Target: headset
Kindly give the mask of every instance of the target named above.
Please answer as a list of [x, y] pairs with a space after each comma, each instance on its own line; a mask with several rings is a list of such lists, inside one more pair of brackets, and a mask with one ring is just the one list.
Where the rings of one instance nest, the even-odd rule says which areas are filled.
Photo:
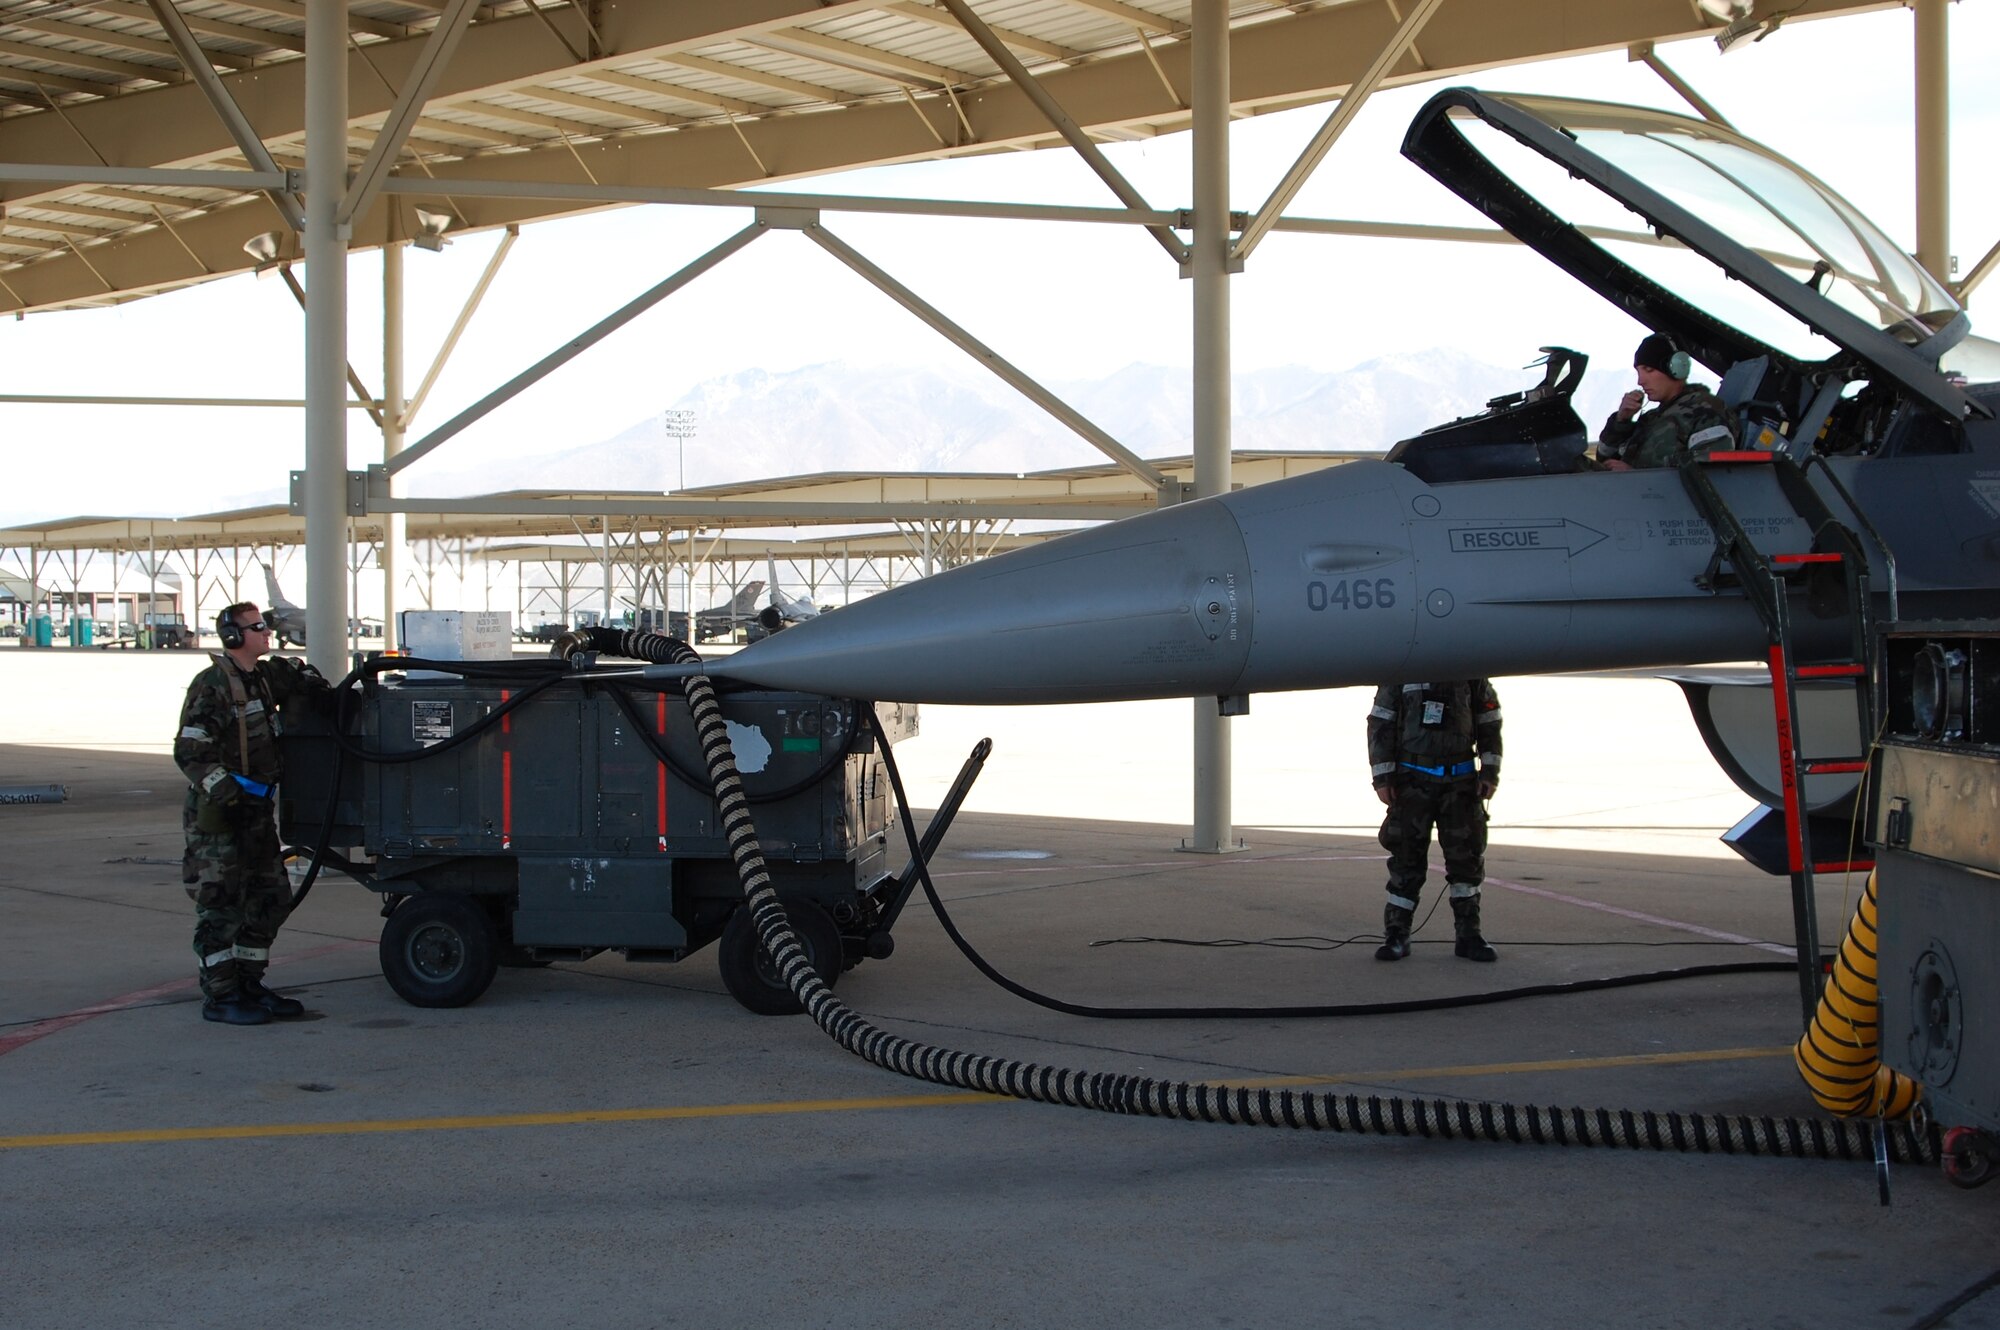
[[236, 606], [225, 609], [218, 613], [216, 620], [216, 630], [222, 646], [226, 650], [233, 650], [242, 647], [246, 641], [243, 628], [235, 621], [237, 613], [241, 607]]
[[1684, 382], [1689, 378], [1692, 368], [1691, 356], [1680, 348], [1676, 340], [1669, 334], [1661, 333], [1671, 349], [1669, 363], [1665, 368], [1671, 378]]

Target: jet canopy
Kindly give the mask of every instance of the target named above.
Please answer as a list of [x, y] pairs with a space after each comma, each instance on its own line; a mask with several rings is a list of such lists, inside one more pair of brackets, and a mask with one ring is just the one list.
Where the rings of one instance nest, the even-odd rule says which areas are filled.
[[1967, 336], [1970, 322], [1954, 297], [1862, 214], [1799, 166], [1722, 126], [1674, 113], [1612, 104], [1451, 89], [1428, 102], [1405, 136], [1404, 154], [1492, 219], [1650, 328], [1664, 332], [1718, 374], [1762, 356], [1792, 374], [1829, 367], [1856, 377], [1893, 380], [1905, 393], [1957, 420], [1970, 403], [1938, 367], [1939, 357]]

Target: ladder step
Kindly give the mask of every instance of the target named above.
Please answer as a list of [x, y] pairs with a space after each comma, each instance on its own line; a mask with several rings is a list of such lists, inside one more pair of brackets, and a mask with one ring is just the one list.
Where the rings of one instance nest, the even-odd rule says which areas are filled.
[[1857, 663], [1832, 664], [1797, 666], [1794, 671], [1796, 678], [1805, 679], [1844, 677], [1858, 677], [1866, 674], [1866, 666]]
[[1777, 454], [1770, 452], [1755, 450], [1732, 450], [1730, 451], [1713, 451], [1697, 454], [1700, 460], [1708, 464], [1770, 463]]
[[1799, 770], [1806, 775], [1851, 773], [1865, 771], [1868, 763], [1862, 759], [1839, 759], [1835, 760], [1815, 760], [1801, 761]]
[[1775, 564], [1792, 565], [1840, 563], [1845, 559], [1845, 555], [1835, 552], [1828, 553], [1807, 553], [1775, 554], [1770, 556], [1770, 561]]

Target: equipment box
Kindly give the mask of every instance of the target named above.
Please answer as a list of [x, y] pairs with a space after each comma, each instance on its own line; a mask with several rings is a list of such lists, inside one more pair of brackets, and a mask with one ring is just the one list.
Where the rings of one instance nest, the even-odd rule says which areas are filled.
[[[724, 981], [753, 1010], [797, 1008], [755, 941], [689, 709], [676, 686], [644, 682], [632, 672], [511, 665], [464, 667], [469, 677], [383, 677], [344, 695], [333, 716], [294, 724], [286, 735], [281, 823], [287, 845], [337, 848], [321, 859], [385, 895], [384, 974], [403, 997], [419, 1005], [459, 1006], [480, 996], [500, 963], [531, 965], [616, 950], [632, 959], [677, 960], [720, 938]], [[878, 742], [864, 726], [866, 703], [793, 692], [744, 690], [719, 699], [767, 867], [822, 978], [892, 950], [888, 929], [907, 894], [886, 864], [893, 799]], [[891, 742], [915, 734], [915, 708], [883, 704], [876, 712]]]

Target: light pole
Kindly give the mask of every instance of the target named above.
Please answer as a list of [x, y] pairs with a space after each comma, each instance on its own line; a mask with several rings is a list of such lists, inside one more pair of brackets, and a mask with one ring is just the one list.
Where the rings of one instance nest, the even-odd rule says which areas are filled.
[[[696, 434], [696, 412], [692, 409], [667, 409], [663, 414], [663, 428], [666, 435], [676, 439], [678, 462], [677, 494], [685, 490], [685, 442]], [[684, 604], [688, 618], [688, 640], [693, 642], [695, 635], [692, 596], [692, 568], [690, 564], [685, 575]], [[669, 610], [670, 606], [663, 604], [663, 612]], [[669, 625], [663, 621], [662, 629]]]

